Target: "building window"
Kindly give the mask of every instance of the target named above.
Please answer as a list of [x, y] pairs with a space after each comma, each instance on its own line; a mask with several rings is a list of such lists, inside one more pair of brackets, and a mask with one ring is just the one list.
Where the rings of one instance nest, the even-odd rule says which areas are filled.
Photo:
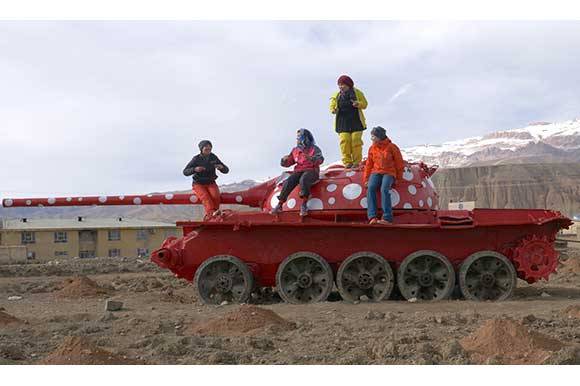
[[119, 249], [109, 249], [108, 254], [109, 257], [120, 257], [121, 254], [121, 250]]
[[58, 232], [54, 232], [54, 242], [57, 243], [67, 243], [68, 241], [68, 236], [67, 232], [57, 231]]
[[146, 229], [138, 229], [137, 232], [136, 236], [137, 240], [147, 240], [148, 238], [148, 233]]
[[30, 260], [34, 260], [36, 257], [36, 255], [34, 251], [31, 251], [27, 252], [27, 259]]
[[143, 248], [138, 248], [137, 251], [137, 256], [141, 258], [150, 256], [149, 255], [149, 249]]
[[121, 234], [119, 229], [115, 229], [113, 230], [109, 230], [108, 233], [108, 240], [111, 241], [119, 241], [121, 238]]
[[55, 257], [64, 257], [68, 256], [68, 252], [66, 251], [55, 251]]
[[82, 230], [80, 231], [79, 232], [79, 241], [82, 242], [96, 242], [97, 238], [97, 233], [96, 231], [86, 230]]
[[93, 250], [82, 250], [84, 251], [79, 251], [79, 257], [82, 258], [94, 258], [95, 256], [95, 251]]
[[21, 233], [21, 243], [24, 244], [31, 244], [35, 243], [35, 234], [34, 232], [30, 232], [26, 231]]

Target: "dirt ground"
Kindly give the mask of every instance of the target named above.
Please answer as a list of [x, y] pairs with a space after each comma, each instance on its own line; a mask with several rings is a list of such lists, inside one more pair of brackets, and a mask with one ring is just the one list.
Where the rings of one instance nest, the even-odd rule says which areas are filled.
[[[534, 364], [580, 364], [580, 250], [569, 250], [569, 258], [550, 281], [528, 285], [520, 280], [515, 295], [511, 300], [499, 303], [452, 300], [434, 303], [410, 303], [399, 299], [375, 303], [350, 304], [340, 301], [334, 293], [327, 302], [309, 305], [290, 305], [274, 300], [261, 304], [209, 306], [198, 303], [191, 285], [145, 261], [134, 259], [99, 259], [52, 262], [48, 264], [0, 266], [0, 364], [350, 364], [504, 364], [511, 363]], [[123, 309], [114, 312], [105, 311], [106, 299], [123, 301]]]

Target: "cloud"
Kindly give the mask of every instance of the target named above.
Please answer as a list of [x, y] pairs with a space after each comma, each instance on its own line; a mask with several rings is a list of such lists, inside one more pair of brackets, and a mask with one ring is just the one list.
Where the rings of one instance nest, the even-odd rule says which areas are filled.
[[180, 172], [196, 151], [199, 139], [211, 138], [218, 156], [231, 167], [231, 173], [220, 177], [219, 182], [231, 182], [249, 178], [262, 178], [279, 174], [278, 159], [291, 148], [297, 127], [311, 128], [328, 161], [339, 159], [338, 142], [328, 107], [329, 97], [336, 89], [336, 78], [343, 73], [351, 75], [370, 101], [366, 113], [368, 124], [389, 127], [391, 138], [401, 146], [441, 142], [524, 125], [531, 120], [566, 120], [578, 116], [580, 76], [573, 59], [580, 55], [580, 23], [574, 22], [108, 22], [0, 22], [0, 196], [16, 196], [81, 193], [92, 194], [135, 193], [186, 188], [191, 183]]
[[393, 103], [395, 101], [400, 97], [408, 92], [411, 88], [413, 84], [411, 83], [407, 83], [401, 87], [389, 98], [388, 103], [389, 104]]

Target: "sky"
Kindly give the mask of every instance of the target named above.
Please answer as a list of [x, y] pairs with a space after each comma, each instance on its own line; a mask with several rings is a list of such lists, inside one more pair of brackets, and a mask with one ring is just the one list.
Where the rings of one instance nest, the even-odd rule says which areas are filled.
[[[311, 129], [328, 162], [340, 159], [337, 137], [328, 105], [339, 75], [348, 73], [370, 102], [365, 113], [369, 127], [381, 124], [399, 147], [438, 143], [524, 126], [533, 121], [561, 121], [580, 117], [580, 73], [577, 62], [580, 55], [580, 22], [409, 22], [177, 21], [173, 22], [117, 21], [100, 22], [0, 21], [0, 198], [141, 193], [189, 189], [191, 180], [181, 174], [185, 165], [198, 152], [197, 143], [204, 138], [213, 141], [215, 153], [230, 167], [230, 175], [219, 175], [218, 184], [251, 179], [259, 180], [280, 174], [279, 158], [289, 152], [295, 141], [295, 130], [302, 127]], [[370, 140], [368, 130], [364, 136], [366, 153]]]

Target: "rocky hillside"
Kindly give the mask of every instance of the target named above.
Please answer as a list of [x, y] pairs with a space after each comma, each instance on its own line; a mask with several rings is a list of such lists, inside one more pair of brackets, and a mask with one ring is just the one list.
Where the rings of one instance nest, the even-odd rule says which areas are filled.
[[442, 169], [436, 172], [432, 179], [435, 184], [440, 195], [441, 207], [445, 208], [450, 199], [455, 200], [476, 201], [476, 207], [511, 208], [546, 208], [559, 210], [569, 216], [580, 213], [580, 163], [562, 163], [560, 164], [520, 164]]
[[580, 119], [556, 123], [538, 122], [532, 123], [525, 127], [517, 129], [498, 131], [479, 137], [468, 138], [436, 145], [428, 144], [406, 148], [402, 150], [405, 159], [409, 160], [422, 161], [429, 164], [436, 164], [444, 168], [450, 168], [466, 166], [524, 163], [547, 163], [580, 162]]

